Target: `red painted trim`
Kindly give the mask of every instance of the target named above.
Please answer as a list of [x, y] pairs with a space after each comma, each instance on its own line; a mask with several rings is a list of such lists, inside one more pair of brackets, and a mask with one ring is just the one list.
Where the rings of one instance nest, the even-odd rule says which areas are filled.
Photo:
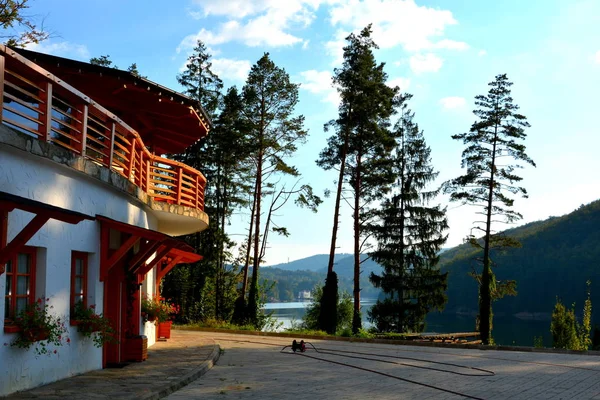
[[[8, 211], [4, 211], [0, 210], [0, 250], [4, 249], [7, 243], [8, 231]], [[0, 263], [0, 276], [5, 272], [5, 263]]]
[[6, 264], [7, 261], [14, 257], [39, 230], [40, 228], [51, 218], [42, 214], [38, 214], [21, 230], [14, 239], [0, 250], [0, 265]]
[[[37, 248], [28, 246], [24, 246], [11, 258], [12, 272], [10, 273], [6, 272], [6, 279], [11, 281], [11, 287], [13, 288], [13, 292], [4, 296], [5, 298], [5, 303], [10, 298], [11, 299], [10, 304], [9, 315], [5, 315], [5, 327], [8, 323], [10, 326], [11, 316], [15, 313], [16, 307], [16, 300], [18, 297], [22, 298], [26, 297], [29, 305], [36, 301], [36, 295], [35, 291], [36, 285], [37, 255]], [[28, 295], [26, 296], [18, 296], [16, 292], [18, 276], [29, 276]], [[18, 270], [18, 254], [28, 254], [30, 257], [29, 274], [18, 273], [17, 268]]]
[[177, 256], [169, 262], [164, 266], [158, 268], [157, 273], [157, 278], [156, 276], [157, 281], [161, 280], [170, 270], [183, 261], [183, 257], [184, 256], [181, 255]]
[[106, 262], [106, 267], [109, 271], [117, 262], [121, 260], [134, 245], [140, 240], [140, 236], [131, 236], [110, 256]]
[[96, 219], [109, 227], [118, 231], [126, 233], [143, 238], [151, 240], [160, 240], [165, 238], [169, 238], [169, 236], [165, 234], [155, 231], [131, 225], [108, 218], [100, 215], [96, 215]]
[[157, 264], [171, 251], [171, 247], [167, 245], [162, 245], [164, 246], [157, 251], [156, 256], [153, 260], [146, 264], [146, 263], [142, 264], [138, 269], [132, 272], [137, 273], [138, 277], [138, 285], [143, 281], [145, 275]]
[[77, 276], [76, 273], [76, 260], [83, 260], [83, 272], [81, 276], [82, 280], [82, 292], [83, 306], [87, 308], [87, 300], [88, 290], [87, 286], [88, 280], [88, 254], [83, 252], [76, 251], [72, 251], [71, 258], [71, 281], [70, 302], [71, 310], [73, 310], [75, 303], [75, 281]]
[[150, 240], [142, 245], [139, 251], [129, 263], [129, 271], [136, 271], [141, 265], [145, 264], [148, 259], [158, 250], [161, 245], [161, 241], [154, 241]]
[[110, 228], [101, 223], [100, 248], [100, 272], [99, 281], [104, 282], [108, 275], [108, 259], [110, 236]]

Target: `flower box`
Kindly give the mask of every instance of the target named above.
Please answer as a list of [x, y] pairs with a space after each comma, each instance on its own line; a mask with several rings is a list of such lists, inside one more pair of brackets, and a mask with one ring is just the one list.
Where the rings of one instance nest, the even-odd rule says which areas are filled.
[[166, 321], [164, 322], [159, 322], [158, 327], [158, 337], [161, 338], [170, 339], [171, 333], [171, 331], [172, 321]]
[[7, 333], [17, 333], [21, 331], [20, 327], [16, 325], [5, 325], [4, 328], [4, 332]]
[[31, 342], [34, 342], [46, 340], [49, 338], [50, 333], [48, 330], [42, 329], [38, 329], [40, 330], [31, 330], [23, 332], [22, 333], [22, 334], [25, 338]]

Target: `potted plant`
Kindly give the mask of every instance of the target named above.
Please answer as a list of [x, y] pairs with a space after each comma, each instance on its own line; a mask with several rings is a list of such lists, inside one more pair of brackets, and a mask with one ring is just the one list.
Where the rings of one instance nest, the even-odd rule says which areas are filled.
[[115, 335], [115, 331], [111, 324], [110, 320], [102, 315], [95, 312], [95, 305], [91, 305], [87, 308], [82, 302], [78, 302], [75, 306], [71, 315], [71, 325], [76, 325], [78, 332], [87, 338], [91, 338], [95, 346], [99, 348], [103, 346], [104, 343], [117, 343], [118, 341]]
[[12, 347], [27, 349], [34, 346], [35, 355], [57, 353], [57, 350], [50, 351], [49, 345], [61, 346], [63, 341], [70, 342], [70, 339], [65, 336], [66, 329], [64, 320], [57, 316], [51, 314], [49, 310], [54, 307], [48, 305], [49, 298], [44, 302], [42, 298], [38, 298], [36, 302], [29, 305], [18, 313], [14, 320], [14, 325], [18, 330], [17, 337], [11, 344]]
[[168, 339], [170, 338], [170, 333], [172, 324], [172, 320], [179, 311], [179, 306], [167, 302], [161, 301], [159, 304], [159, 310], [157, 318], [158, 322], [158, 337]]
[[160, 311], [160, 300], [158, 296], [144, 296], [141, 301], [141, 314], [145, 322], [155, 322], [157, 318]]

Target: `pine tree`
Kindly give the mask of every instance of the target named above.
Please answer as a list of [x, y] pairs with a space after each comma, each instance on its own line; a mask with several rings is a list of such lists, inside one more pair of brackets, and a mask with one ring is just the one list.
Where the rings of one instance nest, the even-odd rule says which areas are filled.
[[90, 58], [89, 63], [93, 65], [96, 65], [104, 67], [111, 67], [117, 69], [119, 68], [115, 65], [114, 65], [112, 60], [110, 60], [110, 55], [101, 55], [98, 57], [94, 57]]
[[212, 70], [211, 56], [203, 42], [198, 39], [197, 44], [192, 53], [187, 60], [186, 69], [177, 76], [177, 81], [184, 89], [184, 94], [197, 101], [201, 104], [211, 119], [214, 118], [220, 104], [222, 94], [223, 84], [221, 80]]
[[[259, 267], [264, 254], [261, 244], [262, 214], [262, 200], [265, 195], [276, 193], [275, 184], [269, 181], [270, 177], [275, 175], [300, 176], [296, 168], [287, 164], [285, 159], [291, 156], [296, 150], [298, 145], [306, 140], [307, 133], [304, 129], [304, 116], [292, 116], [298, 101], [298, 85], [290, 82], [289, 76], [284, 69], [277, 67], [266, 52], [251, 69], [246, 84], [243, 89], [244, 109], [245, 118], [248, 124], [250, 141], [253, 146], [252, 160], [255, 166], [255, 178], [250, 236], [252, 243], [252, 275], [248, 297], [246, 320], [256, 324], [258, 320], [258, 281]], [[242, 292], [241, 298], [246, 294]]]
[[[372, 31], [370, 24], [358, 35], [352, 34], [347, 37], [348, 44], [344, 49], [344, 62], [342, 68], [336, 69], [334, 79], [341, 97], [338, 119], [328, 125], [336, 131], [328, 141], [328, 147], [322, 151], [317, 163], [325, 169], [340, 168], [340, 175], [336, 197], [336, 205], [329, 266], [328, 271], [332, 271], [340, 201], [344, 179], [351, 189], [353, 216], [354, 246], [354, 296], [353, 332], [357, 333], [362, 326], [360, 312], [360, 274], [361, 254], [364, 250], [365, 238], [364, 228], [373, 216], [368, 204], [381, 198], [384, 194], [382, 190], [392, 179], [388, 157], [394, 145], [394, 140], [389, 130], [389, 119], [394, 112], [394, 100], [398, 89], [386, 86], [387, 75], [384, 71], [384, 63], [377, 64], [372, 51], [378, 48], [371, 38]], [[333, 312], [334, 307], [322, 307], [322, 310]], [[327, 296], [331, 300], [336, 296]]]
[[402, 104], [401, 116], [395, 128], [395, 134], [397, 143], [394, 156], [394, 173], [396, 179], [391, 188], [391, 196], [384, 201], [377, 213], [380, 223], [370, 226], [378, 242], [378, 249], [371, 253], [371, 257], [383, 266], [384, 270], [382, 275], [371, 274], [370, 279], [376, 288], [382, 288], [386, 296], [385, 301], [378, 300], [369, 313], [370, 318], [380, 331], [409, 332], [421, 332], [424, 328], [424, 320], [428, 312], [433, 309], [442, 310], [446, 301], [447, 273], [442, 274], [437, 267], [439, 259], [438, 253], [448, 237], [443, 233], [448, 227], [444, 209], [439, 206], [429, 206], [429, 202], [437, 195], [438, 190], [427, 190], [427, 186], [439, 176], [431, 164], [430, 149], [426, 144], [424, 137], [417, 124], [413, 122], [414, 115], [407, 107], [406, 102], [413, 96], [404, 94], [400, 100]]
[[[510, 195], [528, 196], [526, 189], [516, 184], [523, 179], [514, 172], [525, 164], [536, 165], [525, 153], [525, 145], [521, 143], [526, 137], [525, 128], [530, 126], [525, 117], [517, 112], [519, 108], [513, 101], [510, 88], [512, 84], [504, 73], [496, 76], [494, 81], [489, 83], [490, 89], [487, 95], [475, 96], [477, 109], [473, 113], [478, 117], [478, 121], [474, 122], [469, 132], [453, 135], [453, 139], [462, 141], [466, 147], [462, 154], [462, 167], [467, 169], [465, 174], [444, 184], [444, 191], [450, 194], [450, 200], [480, 207], [479, 214], [484, 215], [485, 221], [475, 224], [475, 228], [484, 234], [480, 241], [473, 234], [467, 238], [470, 243], [483, 249], [483, 266], [480, 278], [479, 309], [479, 330], [483, 344], [489, 344], [491, 340], [493, 292], [502, 293], [497, 287], [497, 282], [492, 270], [491, 250], [495, 248], [518, 246], [517, 240], [497, 234], [492, 227], [492, 223], [503, 217], [503, 222], [510, 223], [520, 220], [523, 216], [512, 209], [515, 200]], [[509, 158], [515, 161], [511, 165]]]

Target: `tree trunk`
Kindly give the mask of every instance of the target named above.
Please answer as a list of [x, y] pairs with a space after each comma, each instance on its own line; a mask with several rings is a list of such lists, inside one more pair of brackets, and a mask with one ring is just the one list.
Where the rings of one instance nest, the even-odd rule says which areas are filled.
[[483, 264], [480, 291], [479, 329], [482, 342], [485, 346], [490, 343], [491, 335], [491, 315], [492, 311], [490, 283], [491, 275], [491, 269], [489, 256], [490, 251], [491, 222], [495, 168], [495, 156], [497, 137], [497, 129], [498, 125], [496, 124], [495, 129], [492, 153], [491, 158], [491, 166], [487, 210], [484, 245]]
[[254, 198], [251, 211], [249, 232], [248, 237], [247, 245], [245, 262], [243, 270], [243, 278], [241, 294], [241, 298], [245, 300], [247, 289], [248, 276], [248, 272], [250, 261], [250, 255], [252, 247], [252, 242], [254, 222], [254, 218], [256, 203], [256, 182], [255, 185]]
[[331, 274], [333, 271], [336, 247], [337, 236], [339, 219], [339, 212], [341, 200], [341, 195], [343, 187], [343, 182], [345, 170], [349, 136], [347, 132], [344, 137], [344, 142], [342, 150], [341, 159], [340, 171], [338, 181], [334, 211], [334, 217], [330, 250], [328, 266], [328, 274]]
[[361, 184], [360, 180], [361, 172], [361, 155], [360, 152], [357, 156], [355, 183], [354, 226], [354, 292], [353, 290], [354, 298], [354, 309], [352, 327], [353, 334], [356, 334], [362, 326], [360, 312], [360, 284], [359, 280], [360, 276], [360, 212], [359, 208], [360, 204], [360, 194]]

